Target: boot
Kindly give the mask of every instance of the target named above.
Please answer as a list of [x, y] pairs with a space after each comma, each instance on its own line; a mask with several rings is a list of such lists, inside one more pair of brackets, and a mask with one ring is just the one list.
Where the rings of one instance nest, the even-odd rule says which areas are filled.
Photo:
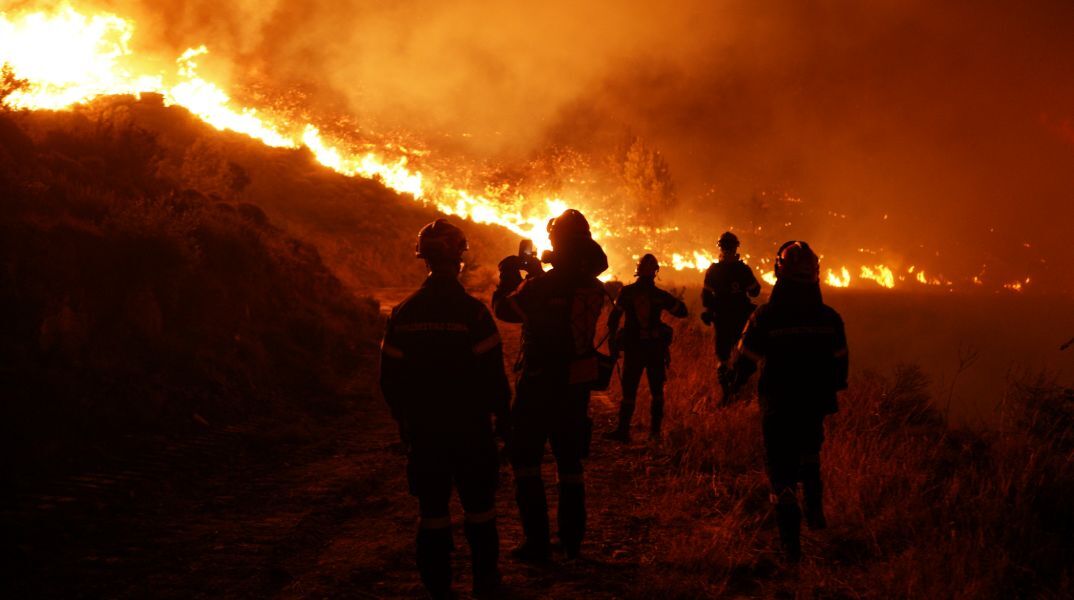
[[576, 558], [579, 554], [586, 527], [585, 488], [581, 473], [570, 475], [561, 475], [561, 480], [559, 486], [559, 505], [557, 515], [557, 522], [559, 529], [558, 535], [567, 558], [571, 559]]
[[526, 540], [522, 544], [511, 551], [510, 556], [514, 561], [536, 565], [546, 565], [551, 562], [550, 550], [548, 546], [542, 547], [538, 544]]
[[782, 546], [785, 558], [790, 563], [796, 563], [800, 561], [801, 555], [800, 535], [801, 513], [798, 503], [795, 490], [791, 488], [783, 491], [778, 497], [776, 504], [777, 522]]
[[806, 523], [810, 530], [821, 530], [826, 528], [826, 520], [823, 509], [823, 487], [820, 475], [819, 463], [802, 466], [802, 480], [804, 507], [804, 514]]
[[439, 600], [451, 597], [451, 583], [452, 579], [450, 557], [453, 544], [451, 537], [451, 528], [419, 529], [417, 537], [417, 565], [421, 579], [426, 589], [432, 598]]
[[629, 430], [636, 404], [633, 400], [624, 399], [621, 404], [619, 412], [619, 421], [617, 429], [604, 435], [605, 439], [607, 439], [624, 443], [629, 443], [630, 439]]
[[496, 524], [494, 520], [481, 523], [466, 523], [463, 528], [471, 550], [473, 578], [473, 595], [478, 598], [494, 596], [499, 588], [501, 581], [501, 575], [498, 568], [499, 540]]
[[734, 383], [732, 379], [732, 372], [725, 362], [721, 362], [717, 372], [717, 377], [721, 392], [721, 398], [718, 406], [723, 407], [731, 405], [736, 399], [736, 393]]
[[525, 541], [522, 546], [512, 551], [512, 557], [523, 562], [541, 563], [549, 560], [550, 536], [548, 518], [548, 511], [543, 482], [540, 477], [527, 476], [516, 478], [516, 499], [519, 509]]
[[655, 442], [659, 442], [662, 437], [662, 426], [664, 407], [664, 398], [661, 396], [654, 396], [652, 400], [651, 411], [651, 426], [649, 440]]
[[721, 398], [718, 406], [723, 407], [731, 406], [736, 399], [736, 394], [732, 386], [728, 383], [720, 383], [721, 391]]
[[630, 443], [630, 438], [629, 429], [623, 428], [621, 424], [619, 427], [614, 430], [604, 433], [603, 438], [605, 439], [622, 443]]

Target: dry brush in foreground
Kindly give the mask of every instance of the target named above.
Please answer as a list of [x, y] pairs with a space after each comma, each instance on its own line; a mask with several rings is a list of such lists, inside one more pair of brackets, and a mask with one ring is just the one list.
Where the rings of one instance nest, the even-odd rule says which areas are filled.
[[808, 594], [855, 597], [1068, 597], [1074, 590], [1069, 554], [1074, 533], [1074, 509], [1067, 500], [1074, 495], [1074, 398], [1045, 377], [1010, 386], [998, 426], [988, 431], [950, 427], [930, 401], [926, 376], [916, 366], [896, 366], [890, 374], [858, 373], [840, 399], [841, 411], [828, 420], [822, 456], [829, 530], [804, 533], [804, 564], [793, 570], [781, 566], [763, 462], [760, 421], [755, 402], [720, 410], [705, 404], [714, 394], [714, 361], [709, 335], [691, 326], [679, 326], [667, 399], [666, 440], [661, 454], [677, 467], [675, 475], [644, 510], [666, 533], [636, 589], [640, 597], [658, 593], [664, 597]]

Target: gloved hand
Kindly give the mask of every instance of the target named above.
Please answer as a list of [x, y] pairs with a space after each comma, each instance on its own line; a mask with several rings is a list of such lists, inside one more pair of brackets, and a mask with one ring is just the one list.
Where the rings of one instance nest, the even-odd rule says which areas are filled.
[[508, 417], [504, 416], [497, 416], [495, 420], [494, 429], [497, 436], [504, 443], [499, 453], [500, 464], [506, 464], [509, 462], [510, 452], [510, 427]]
[[700, 317], [703, 323], [707, 326], [711, 326], [713, 322], [713, 317], [711, 312], [706, 311], [701, 313]]
[[540, 260], [536, 257], [530, 258], [520, 258], [521, 262], [521, 269], [525, 271], [529, 277], [539, 275], [544, 273], [543, 267]]
[[522, 281], [522, 277], [520, 271], [523, 267], [524, 260], [516, 255], [510, 255], [501, 260], [498, 266], [500, 277], [499, 288], [512, 291], [520, 285]]

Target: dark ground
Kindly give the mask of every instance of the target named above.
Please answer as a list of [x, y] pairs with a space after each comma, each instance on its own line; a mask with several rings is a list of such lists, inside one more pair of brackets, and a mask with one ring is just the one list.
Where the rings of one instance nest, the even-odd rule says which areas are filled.
[[[96, 466], [79, 473], [24, 484], [3, 499], [0, 523], [7, 537], [3, 596], [8, 597], [62, 598], [329, 597], [422, 597], [412, 553], [418, 503], [406, 493], [403, 456], [395, 449], [396, 428], [373, 390], [374, 377], [369, 371], [369, 393], [348, 400], [352, 409], [338, 416], [301, 420], [294, 423], [254, 422], [231, 428], [204, 427], [196, 436], [131, 439], [126, 450], [95, 460]], [[502, 560], [509, 598], [629, 596], [632, 579], [653, 558], [652, 519], [632, 509], [647, 502], [664, 473], [670, 473], [667, 460], [640, 443], [625, 449], [596, 443], [587, 470], [591, 530], [583, 559], [541, 570]], [[498, 503], [504, 554], [521, 541], [509, 468], [503, 468]], [[457, 590], [469, 591], [468, 553], [461, 530], [461, 508], [454, 504]], [[593, 402], [598, 431], [610, 427], [614, 407], [606, 397], [595, 397]], [[554, 468], [549, 458], [544, 473], [554, 511]]]
[[[0, 525], [4, 533], [0, 596], [7, 598], [235, 598], [300, 597], [414, 598], [423, 596], [412, 555], [418, 503], [406, 493], [403, 456], [396, 450], [397, 431], [375, 389], [375, 356], [364, 357], [358, 395], [343, 399], [305, 399], [302, 405], [346, 408], [315, 417], [261, 418], [230, 427], [204, 423], [196, 433], [132, 437], [107, 452], [84, 461], [87, 466], [73, 473], [21, 482], [0, 500]], [[756, 455], [740, 465], [733, 456], [708, 459], [697, 473], [686, 472], [668, 450], [637, 443], [623, 448], [596, 439], [587, 468], [590, 527], [582, 560], [569, 563], [559, 557], [551, 568], [533, 568], [502, 559], [508, 598], [595, 598], [650, 597], [662, 590], [685, 597], [794, 596], [805, 589], [855, 591], [852, 595], [872, 596], [879, 590], [906, 590], [897, 582], [860, 581], [870, 565], [901, 565], [895, 557], [865, 557], [850, 522], [810, 541], [809, 551], [818, 557], [813, 580], [806, 586], [774, 561], [776, 544]], [[689, 452], [729, 452], [733, 449], [711, 437], [741, 430], [755, 414], [755, 404], [699, 426], [709, 441]], [[498, 503], [504, 554], [521, 541], [509, 467], [503, 467]], [[462, 511], [455, 503], [456, 588], [465, 598], [470, 587], [468, 553], [461, 529]], [[612, 426], [615, 410], [611, 397], [596, 394], [591, 405], [598, 435]], [[503, 325], [507, 362], [513, 361], [517, 345], [517, 328]], [[383, 312], [406, 295], [403, 289], [377, 290]], [[704, 374], [675, 372], [678, 386], [701, 386]], [[554, 515], [554, 468], [548, 456], [544, 471]], [[649, 397], [643, 388], [638, 418], [643, 421]], [[721, 459], [727, 481], [710, 475]], [[742, 515], [738, 501], [757, 506]], [[671, 386], [684, 402], [692, 393]], [[719, 488], [730, 483], [746, 486], [738, 491]], [[816, 581], [834, 574], [852, 579]], [[711, 342], [704, 336], [698, 339], [706, 351]], [[855, 496], [853, 485], [842, 496]]]

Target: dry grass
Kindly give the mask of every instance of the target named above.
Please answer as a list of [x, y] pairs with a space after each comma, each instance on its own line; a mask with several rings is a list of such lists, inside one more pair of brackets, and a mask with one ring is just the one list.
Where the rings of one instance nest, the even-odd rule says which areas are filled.
[[715, 367], [710, 334], [693, 326], [678, 325], [672, 377], [667, 390], [668, 410], [665, 452], [679, 469], [649, 506], [666, 534], [638, 587], [638, 596], [689, 597], [725, 596], [956, 597], [1069, 596], [1074, 590], [1069, 554], [1074, 526], [1074, 510], [1067, 501], [1074, 491], [1074, 399], [1045, 378], [1012, 387], [1003, 408], [1002, 429], [972, 431], [949, 428], [928, 397], [926, 376], [915, 366], [898, 366], [886, 375], [859, 373], [840, 399], [841, 411], [827, 421], [827, 439], [822, 455], [829, 530], [804, 535], [804, 564], [793, 570], [780, 565], [763, 464], [763, 451], [756, 402], [720, 410], [704, 406], [713, 393]]
[[313, 401], [351, 393], [357, 364], [369, 360], [380, 330], [376, 303], [355, 297], [323, 262], [316, 248], [280, 229], [254, 204], [217, 199], [180, 186], [160, 175], [160, 157], [168, 151], [151, 134], [117, 118], [91, 122], [68, 114], [34, 115], [36, 125], [19, 116], [0, 115], [0, 182], [0, 365], [5, 401], [0, 414], [3, 450], [0, 469], [34, 472], [70, 458], [81, 459], [88, 449], [125, 435], [231, 422], [253, 415], [309, 409]]

